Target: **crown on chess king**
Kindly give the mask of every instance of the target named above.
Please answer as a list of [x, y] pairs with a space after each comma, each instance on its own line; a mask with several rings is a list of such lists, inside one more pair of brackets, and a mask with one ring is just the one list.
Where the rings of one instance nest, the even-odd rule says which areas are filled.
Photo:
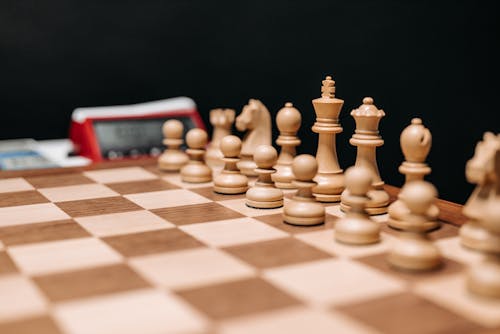
[[340, 112], [343, 105], [344, 101], [335, 97], [335, 82], [331, 76], [326, 76], [325, 80], [322, 81], [321, 97], [313, 100], [312, 102], [316, 113], [316, 121], [312, 128], [313, 132], [329, 132], [333, 133], [338, 132], [343, 132], [338, 121]]

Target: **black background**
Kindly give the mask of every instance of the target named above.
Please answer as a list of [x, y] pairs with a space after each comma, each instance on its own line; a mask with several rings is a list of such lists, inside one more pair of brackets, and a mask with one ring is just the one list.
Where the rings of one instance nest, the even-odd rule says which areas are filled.
[[433, 133], [433, 148], [428, 160], [434, 171], [428, 179], [436, 185], [442, 198], [458, 202], [464, 202], [472, 188], [464, 179], [464, 163], [472, 156], [475, 144], [486, 130], [499, 132], [498, 5], [493, 1], [277, 1], [220, 2], [192, 0], [150, 1], [78, 1], [62, 0], [40, 1], [2, 0], [0, 4], [0, 135], [1, 139], [29, 137], [43, 139], [67, 137], [70, 115], [74, 107], [133, 103], [184, 95], [194, 98], [207, 125], [209, 108], [232, 107], [239, 111], [250, 97], [261, 99], [274, 115], [286, 101], [291, 101], [303, 114], [303, 125], [299, 134], [304, 143], [298, 150], [304, 153], [315, 153], [317, 136], [309, 130], [315, 119], [311, 101], [320, 95], [321, 80], [329, 73], [336, 80], [337, 96], [346, 101], [340, 118], [345, 131], [338, 137], [339, 160], [344, 168], [353, 164], [356, 150], [347, 142], [354, 130], [354, 122], [348, 113], [360, 104], [363, 96], [372, 96], [377, 106], [387, 112], [379, 127], [386, 144], [378, 150], [378, 161], [382, 177], [387, 183], [400, 185], [403, 179], [396, 170], [402, 159], [399, 146], [399, 134], [414, 116], [421, 117]]

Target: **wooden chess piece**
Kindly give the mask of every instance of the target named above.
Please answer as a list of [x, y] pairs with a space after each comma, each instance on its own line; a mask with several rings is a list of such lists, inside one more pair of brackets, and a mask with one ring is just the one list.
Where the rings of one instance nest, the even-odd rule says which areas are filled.
[[163, 125], [162, 130], [164, 137], [163, 143], [166, 147], [166, 149], [158, 159], [158, 166], [160, 170], [171, 172], [177, 172], [187, 163], [189, 159], [186, 153], [185, 153], [179, 148], [183, 143], [183, 135], [184, 127], [182, 122], [178, 120], [173, 119], [166, 121]]
[[401, 233], [400, 238], [398, 238], [388, 256], [388, 262], [397, 269], [408, 271], [426, 271], [438, 268], [442, 263], [441, 256], [439, 250], [429, 238], [427, 234], [425, 225], [428, 220], [427, 213], [437, 197], [437, 192], [434, 186], [428, 182], [418, 180], [406, 184], [402, 189], [400, 195], [400, 199], [409, 210], [409, 213], [403, 218], [409, 223], [405, 231]]
[[269, 145], [260, 145], [255, 149], [254, 160], [257, 166], [256, 171], [258, 178], [254, 186], [249, 189], [246, 193], [246, 205], [250, 207], [259, 208], [277, 208], [283, 206], [283, 192], [275, 187], [274, 183], [272, 180], [271, 175], [276, 171], [273, 167], [276, 163], [278, 155], [276, 149]]
[[338, 219], [335, 225], [335, 239], [343, 243], [361, 245], [376, 243], [380, 240], [380, 228], [379, 224], [371, 220], [366, 211], [366, 206], [370, 199], [367, 195], [371, 188], [372, 182], [372, 174], [370, 170], [363, 166], [354, 166], [345, 171], [345, 184], [348, 191], [347, 196], [351, 206], [345, 217]]
[[[410, 125], [403, 130], [400, 137], [400, 143], [402, 151], [405, 157], [405, 161], [400, 165], [399, 170], [401, 174], [405, 175], [405, 185], [416, 180], [424, 180], [424, 176], [431, 173], [431, 168], [425, 162], [430, 150], [432, 142], [432, 136], [430, 132], [422, 123], [421, 118], [413, 118]], [[389, 216], [388, 221], [388, 225], [396, 229], [405, 230], [408, 224], [404, 218], [410, 211], [399, 198], [389, 206], [388, 211]], [[432, 204], [427, 215], [429, 220], [423, 224], [425, 229], [429, 231], [437, 228], [441, 225], [437, 220], [439, 213], [438, 207], [434, 204]]]
[[[486, 242], [483, 247], [487, 257], [480, 263], [471, 267], [468, 272], [467, 279], [467, 288], [474, 294], [486, 297], [500, 298], [500, 243], [497, 242], [500, 237], [500, 197], [496, 197], [485, 206], [485, 210], [482, 214], [482, 220], [478, 222], [487, 230], [492, 238]], [[499, 164], [500, 162], [500, 153], [496, 153], [499, 155]]]
[[205, 148], [208, 140], [208, 136], [205, 130], [197, 128], [195, 128], [188, 131], [186, 135], [186, 141], [188, 148], [186, 151], [189, 157], [188, 163], [183, 167], [182, 167], [180, 172], [182, 181], [192, 183], [202, 183], [212, 181], [212, 170], [206, 165], [204, 160]]
[[493, 247], [493, 245], [500, 245], [500, 235], [492, 233], [481, 224], [482, 216], [485, 211], [485, 207], [490, 201], [500, 198], [500, 187], [498, 183], [499, 177], [495, 168], [500, 168], [500, 162], [496, 163], [496, 158], [500, 149], [500, 134], [496, 135], [490, 132], [486, 132], [483, 137], [483, 140], [476, 145], [474, 156], [467, 162], [466, 169], [466, 177], [469, 182], [477, 185], [477, 186], [463, 207], [463, 214], [469, 219], [467, 223], [463, 225], [460, 230], [461, 244], [471, 249], [483, 252]]
[[304, 154], [298, 156], [293, 159], [292, 167], [292, 171], [295, 178], [292, 183], [298, 190], [291, 200], [284, 204], [283, 218], [286, 223], [305, 226], [321, 224], [325, 221], [325, 209], [323, 205], [317, 202], [312, 193], [312, 189], [316, 184], [313, 179], [317, 172], [318, 166], [316, 159], [310, 155]]
[[210, 122], [213, 127], [212, 139], [207, 147], [207, 150], [205, 156], [206, 163], [211, 167], [222, 167], [225, 163], [222, 161], [223, 155], [220, 149], [220, 143], [223, 137], [231, 135], [231, 128], [234, 122], [235, 116], [235, 109], [228, 109], [218, 108], [210, 111]]
[[241, 151], [242, 144], [240, 138], [232, 135], [223, 137], [220, 143], [220, 148], [223, 154], [222, 160], [225, 164], [224, 168], [214, 181], [214, 191], [223, 194], [236, 194], [245, 193], [248, 189], [248, 178], [239, 171], [237, 164], [240, 160], [239, 156]]
[[276, 187], [283, 189], [292, 189], [296, 187], [291, 183], [294, 179], [294, 175], [292, 171], [292, 163], [296, 153], [296, 147], [301, 143], [300, 139], [296, 136], [301, 124], [301, 113], [295, 108], [291, 102], [287, 102], [283, 108], [278, 111], [276, 118], [276, 123], [279, 130], [280, 134], [275, 143], [281, 147], [281, 149], [277, 163], [274, 167], [277, 171], [272, 177]]
[[343, 171], [339, 165], [336, 148], [336, 136], [344, 130], [339, 123], [339, 115], [344, 101], [335, 97], [335, 82], [331, 76], [327, 76], [322, 82], [321, 97], [312, 101], [316, 115], [316, 121], [311, 130], [319, 135], [316, 157], [318, 164], [318, 172], [314, 180], [318, 184], [313, 189], [313, 193], [317, 200], [321, 202], [336, 202], [340, 201], [342, 191], [344, 190], [344, 178]]
[[[374, 105], [372, 97], [365, 97], [362, 104], [358, 109], [354, 109], [351, 113], [356, 123], [356, 128], [355, 133], [350, 140], [351, 145], [357, 146], [357, 154], [355, 166], [363, 166], [369, 169], [372, 176], [372, 187], [367, 196], [371, 199], [367, 204], [366, 211], [371, 215], [383, 214], [387, 212], [389, 201], [389, 195], [384, 189], [384, 183], [381, 179], [378, 168], [376, 158], [376, 148], [383, 145], [384, 141], [379, 134], [378, 128], [381, 118], [385, 116], [384, 111], [379, 109]], [[341, 200], [341, 210], [348, 211], [351, 205], [347, 189], [342, 193]]]
[[244, 106], [242, 111], [236, 119], [236, 127], [240, 132], [247, 131], [242, 142], [241, 160], [238, 164], [238, 167], [244, 175], [253, 176], [257, 175], [255, 171], [257, 167], [253, 159], [254, 152], [259, 145], [271, 145], [271, 117], [268, 110], [261, 101], [254, 99], [250, 99], [247, 105]]

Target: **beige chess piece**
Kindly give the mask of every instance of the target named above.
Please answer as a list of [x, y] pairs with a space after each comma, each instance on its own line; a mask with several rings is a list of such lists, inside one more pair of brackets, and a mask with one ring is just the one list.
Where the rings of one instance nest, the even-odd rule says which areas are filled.
[[163, 125], [162, 130], [164, 137], [163, 143], [167, 147], [160, 157], [158, 159], [158, 166], [160, 170], [171, 172], [177, 172], [187, 163], [189, 159], [186, 153], [185, 153], [179, 148], [183, 143], [183, 135], [184, 127], [181, 121], [173, 119], [166, 121]]
[[343, 243], [361, 245], [376, 243], [380, 240], [380, 228], [379, 224], [371, 220], [366, 211], [366, 206], [370, 199], [367, 195], [371, 188], [372, 182], [372, 174], [370, 170], [363, 166], [355, 166], [346, 170], [345, 175], [345, 184], [348, 191], [346, 195], [351, 205], [345, 217], [338, 219], [335, 225], [335, 239]]
[[[400, 142], [401, 148], [405, 157], [405, 161], [400, 165], [399, 170], [401, 174], [405, 175], [405, 185], [416, 180], [424, 180], [424, 176], [431, 173], [431, 168], [425, 162], [430, 150], [432, 142], [432, 136], [430, 132], [422, 123], [421, 118], [413, 118], [410, 125], [403, 130], [400, 137]], [[396, 229], [405, 230], [408, 222], [404, 218], [410, 211], [399, 198], [389, 206], [388, 211], [389, 216], [388, 221], [388, 225]], [[437, 220], [439, 213], [438, 207], [433, 203], [427, 213], [428, 221], [424, 223], [425, 230], [433, 230], [439, 227], [440, 223]]]
[[294, 175], [292, 171], [292, 162], [296, 154], [296, 146], [300, 145], [301, 141], [297, 136], [297, 131], [299, 130], [301, 123], [301, 113], [295, 108], [291, 102], [287, 102], [283, 108], [278, 111], [276, 118], [276, 123], [279, 130], [280, 134], [275, 143], [281, 147], [281, 149], [277, 163], [274, 167], [277, 171], [276, 173], [271, 176], [277, 188], [286, 189], [292, 189], [296, 187], [291, 183], [294, 179]]
[[[371, 199], [367, 204], [366, 211], [371, 215], [383, 214], [387, 212], [389, 201], [389, 195], [384, 189], [384, 183], [381, 179], [376, 160], [376, 148], [383, 145], [384, 141], [379, 134], [378, 128], [381, 118], [385, 116], [384, 111], [379, 109], [374, 105], [372, 97], [365, 97], [362, 104], [358, 109], [354, 109], [351, 113], [356, 123], [356, 128], [355, 133], [350, 140], [351, 145], [357, 146], [357, 154], [355, 166], [363, 166], [369, 169], [372, 176], [372, 187], [367, 196]], [[342, 193], [341, 200], [341, 210], [348, 211], [351, 205], [349, 198], [348, 189]]]
[[286, 223], [305, 226], [321, 224], [325, 221], [325, 209], [323, 205], [317, 202], [312, 193], [312, 189], [316, 184], [313, 179], [317, 172], [318, 166], [316, 159], [310, 155], [305, 154], [297, 156], [293, 160], [292, 167], [292, 171], [295, 178], [293, 182], [294, 187], [298, 188], [297, 192], [290, 201], [286, 202], [284, 206], [283, 218]]
[[477, 186], [463, 207], [463, 214], [469, 218], [468, 222], [461, 227], [460, 232], [461, 244], [472, 249], [484, 252], [495, 247], [500, 248], [500, 234], [492, 233], [481, 224], [482, 217], [486, 207], [490, 201], [494, 201], [500, 199], [500, 188], [498, 181], [500, 178], [495, 168], [500, 168], [500, 162], [497, 161], [500, 148], [500, 134], [496, 135], [490, 132], [486, 132], [483, 137], [483, 140], [476, 145], [474, 156], [467, 162], [466, 169], [466, 177], [469, 182], [477, 185]]
[[[471, 267], [468, 272], [467, 279], [467, 288], [473, 293], [482, 296], [496, 298], [500, 298], [500, 243], [497, 242], [500, 237], [500, 197], [497, 197], [485, 205], [485, 210], [482, 214], [482, 218], [479, 222], [489, 233], [489, 235], [494, 237], [487, 241], [483, 247], [486, 257], [484, 261]], [[500, 153], [497, 153], [498, 157], [498, 163], [500, 166]], [[496, 176], [500, 178], [500, 171]]]
[[333, 81], [331, 76], [327, 76], [322, 82], [321, 97], [312, 101], [316, 115], [316, 121], [311, 130], [319, 135], [316, 157], [318, 164], [318, 172], [314, 180], [318, 184], [313, 189], [314, 196], [321, 202], [336, 202], [340, 201], [342, 191], [344, 190], [344, 178], [343, 171], [339, 165], [336, 148], [336, 136], [344, 130], [339, 123], [339, 115], [344, 101], [335, 97], [335, 81]]
[[242, 145], [241, 141], [238, 137], [231, 135], [223, 137], [220, 143], [220, 148], [223, 155], [222, 161], [225, 163], [224, 168], [214, 181], [214, 191], [223, 194], [236, 194], [245, 193], [248, 189], [248, 179], [244, 174], [243, 176], [237, 167], [237, 162], [240, 161], [239, 157]]
[[188, 163], [182, 167], [180, 172], [182, 181], [192, 183], [202, 183], [212, 181], [212, 170], [206, 165], [204, 160], [205, 148], [207, 144], [208, 138], [206, 131], [198, 128], [195, 128], [188, 131], [186, 135], [186, 141], [188, 148], [186, 151], [189, 157]]
[[244, 106], [242, 111], [236, 119], [236, 127], [240, 132], [247, 131], [242, 142], [241, 160], [238, 164], [238, 167], [244, 175], [253, 176], [257, 175], [255, 171], [257, 166], [253, 160], [253, 156], [256, 148], [260, 145], [271, 145], [271, 117], [268, 110], [261, 101], [254, 99], [250, 99], [247, 105]]
[[206, 163], [211, 167], [222, 167], [225, 163], [222, 161], [223, 155], [220, 149], [220, 143], [223, 138], [231, 134], [231, 128], [234, 122], [235, 117], [235, 113], [234, 109], [228, 109], [218, 108], [210, 111], [210, 122], [213, 127], [212, 139], [207, 147], [207, 150], [205, 156]]
[[433, 242], [429, 239], [425, 225], [428, 220], [427, 213], [437, 197], [437, 192], [434, 186], [428, 182], [417, 180], [407, 184], [401, 189], [400, 198], [409, 210], [409, 213], [403, 218], [409, 223], [405, 231], [401, 233], [400, 238], [398, 238], [388, 256], [388, 262], [394, 267], [401, 270], [412, 271], [426, 271], [438, 268], [442, 263], [440, 252]]
[[254, 160], [257, 166], [255, 171], [258, 175], [258, 178], [254, 186], [249, 189], [246, 193], [246, 205], [251, 207], [264, 209], [273, 208], [277, 208], [283, 206], [283, 193], [280, 189], [276, 188], [272, 180], [271, 175], [276, 172], [273, 167], [276, 163], [278, 155], [276, 149], [269, 145], [260, 145], [255, 149]]

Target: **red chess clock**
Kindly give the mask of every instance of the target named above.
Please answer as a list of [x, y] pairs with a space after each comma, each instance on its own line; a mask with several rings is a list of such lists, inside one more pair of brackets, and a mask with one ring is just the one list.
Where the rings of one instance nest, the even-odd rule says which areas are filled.
[[183, 123], [185, 132], [194, 127], [205, 129], [203, 122], [192, 99], [185, 97], [179, 97], [164, 100], [130, 105], [105, 107], [78, 108], [73, 111], [70, 129], [70, 138], [74, 143], [77, 154], [90, 158], [95, 162], [111, 159], [132, 158], [149, 155], [157, 155], [161, 153], [164, 147], [163, 142], [162, 126], [165, 121], [171, 119], [178, 119]]

